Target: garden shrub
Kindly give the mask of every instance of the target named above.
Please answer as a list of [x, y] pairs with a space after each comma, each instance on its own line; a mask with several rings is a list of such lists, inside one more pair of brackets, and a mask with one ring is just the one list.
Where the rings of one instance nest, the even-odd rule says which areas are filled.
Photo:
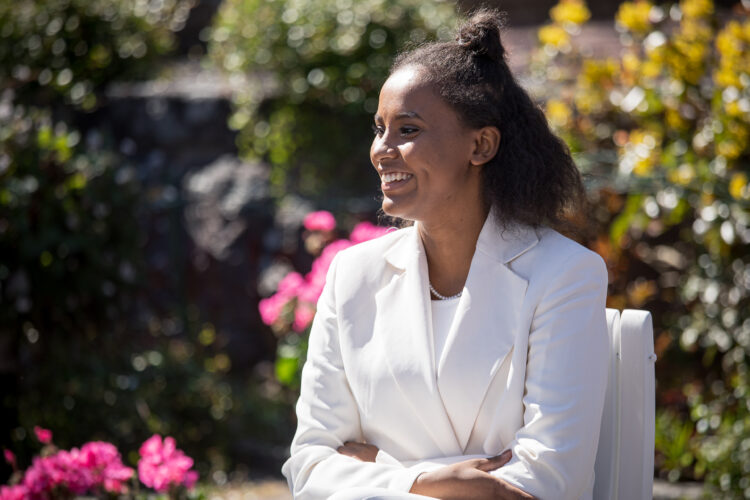
[[48, 112], [3, 101], [7, 113], [0, 127], [0, 256], [0, 279], [3, 286], [4, 307], [0, 308], [0, 329], [10, 332], [24, 332], [27, 338], [38, 339], [38, 330], [63, 329], [84, 333], [98, 319], [115, 319], [120, 311], [122, 292], [132, 287], [137, 278], [140, 244], [135, 212], [139, 195], [134, 168], [119, 163], [118, 156], [96, 144], [87, 144], [78, 131], [70, 129], [62, 122], [54, 123]]
[[[607, 179], [610, 188], [621, 192], [625, 198], [609, 228], [609, 242], [600, 243], [618, 273], [622, 273], [622, 255], [628, 253], [636, 258], [631, 268], [650, 269], [655, 278], [635, 280], [625, 288], [611, 290], [610, 305], [648, 308], [656, 301], [668, 306], [655, 317], [656, 343], [663, 359], [681, 373], [689, 373], [673, 361], [691, 358], [698, 366], [684, 383], [682, 400], [690, 407], [692, 446], [684, 442], [686, 420], [672, 413], [660, 415], [660, 430], [672, 424], [671, 435], [680, 437], [680, 452], [665, 451], [679, 458], [670, 462], [672, 480], [688, 471], [718, 486], [724, 498], [750, 497], [750, 398], [747, 373], [750, 338], [750, 189], [750, 24], [747, 6], [738, 4], [732, 12], [720, 16], [710, 0], [683, 0], [677, 4], [659, 5], [644, 1], [622, 3], [616, 17], [623, 53], [603, 60], [589, 57], [574, 42], [581, 20], [561, 17], [539, 32], [542, 48], [535, 54], [531, 76], [553, 127], [565, 138], [580, 165], [591, 174]], [[562, 0], [557, 8], [584, 5], [578, 0]]]
[[96, 0], [20, 0], [0, 3], [0, 89], [14, 89], [16, 101], [44, 106], [64, 103], [86, 111], [96, 107], [103, 86], [115, 79], [144, 77], [153, 72], [160, 57], [175, 46], [173, 33], [183, 27], [195, 0]]
[[260, 301], [259, 310], [263, 322], [270, 326], [279, 339], [275, 368], [275, 379], [288, 389], [285, 394], [289, 402], [293, 402], [297, 399], [302, 368], [306, 359], [308, 336], [316, 310], [317, 302], [322, 292], [328, 270], [336, 254], [350, 246], [382, 236], [388, 232], [388, 228], [374, 225], [366, 221], [356, 223], [347, 238], [337, 238], [336, 220], [329, 211], [315, 211], [307, 214], [304, 220], [304, 238], [306, 250], [315, 257], [310, 270], [304, 276], [296, 270], [288, 273], [279, 281], [274, 294]]
[[[172, 46], [172, 33], [183, 25], [193, 0], [101, 0], [28, 0], [0, 3], [0, 370], [3, 395], [0, 401], [0, 446], [15, 449], [20, 467], [30, 464], [33, 447], [30, 430], [35, 423], [56, 428], [57, 443], [67, 447], [96, 438], [131, 447], [152, 433], [173, 434], [195, 458], [198, 469], [226, 470], [229, 465], [230, 430], [252, 439], [259, 436], [280, 442], [288, 432], [285, 409], [262, 399], [257, 388], [226, 376], [233, 369], [225, 348], [226, 338], [174, 296], [156, 305], [147, 301], [148, 271], [143, 255], [146, 241], [145, 221], [161, 202], [141, 185], [137, 167], [123, 160], [112, 138], [95, 129], [81, 131], [71, 124], [102, 102], [104, 87], [115, 80], [153, 75]], [[138, 457], [123, 457], [133, 466]], [[10, 471], [0, 466], [0, 477]]]
[[326, 193], [377, 194], [363, 185], [362, 178], [370, 168], [368, 158], [372, 118], [377, 106], [377, 96], [393, 57], [407, 42], [419, 43], [429, 39], [449, 37], [455, 20], [454, 3], [445, 1], [393, 0], [224, 0], [210, 33], [209, 54], [216, 65], [238, 78], [252, 75], [233, 98], [234, 110], [229, 125], [239, 131], [238, 144], [242, 156], [263, 159], [271, 165], [271, 182], [277, 196], [291, 190], [306, 196], [320, 196]]

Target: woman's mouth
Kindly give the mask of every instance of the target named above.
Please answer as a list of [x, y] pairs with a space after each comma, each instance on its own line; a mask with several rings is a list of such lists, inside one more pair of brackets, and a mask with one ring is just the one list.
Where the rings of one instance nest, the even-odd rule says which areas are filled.
[[389, 190], [395, 189], [407, 183], [414, 175], [409, 173], [403, 172], [389, 172], [381, 175], [381, 187], [384, 191]]

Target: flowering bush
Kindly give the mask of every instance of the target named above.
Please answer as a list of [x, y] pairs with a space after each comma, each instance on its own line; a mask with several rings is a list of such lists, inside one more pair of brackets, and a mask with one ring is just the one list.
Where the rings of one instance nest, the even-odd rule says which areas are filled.
[[[0, 486], [0, 500], [44, 500], [56, 498], [67, 498], [74, 495], [93, 494], [98, 496], [110, 494], [127, 495], [138, 489], [130, 487], [129, 482], [134, 477], [134, 470], [124, 465], [119, 452], [115, 446], [108, 442], [94, 441], [84, 444], [80, 449], [58, 450], [52, 443], [52, 432], [35, 426], [34, 431], [41, 442], [46, 443], [41, 454], [33, 458], [31, 466], [23, 473], [17, 469], [15, 457], [9, 449], [4, 451], [5, 458], [15, 471], [9, 486]], [[142, 483], [160, 493], [169, 492], [172, 499], [183, 495], [186, 489], [191, 489], [197, 480], [197, 472], [191, 470], [194, 461], [176, 448], [174, 438], [168, 437], [163, 440], [159, 435], [153, 435], [140, 448], [141, 459], [138, 463], [138, 476]]]
[[[355, 244], [376, 238], [388, 232], [388, 228], [376, 226], [366, 221], [358, 223], [352, 230], [348, 239], [335, 239], [331, 237], [336, 225], [334, 216], [325, 210], [308, 214], [304, 220], [306, 247], [316, 258], [313, 262], [311, 270], [304, 276], [297, 272], [289, 272], [279, 283], [275, 294], [260, 301], [259, 309], [263, 322], [270, 326], [281, 338], [278, 349], [276, 371], [277, 379], [287, 386], [296, 387], [299, 382], [299, 372], [304, 361], [304, 354], [306, 350], [306, 333], [313, 320], [318, 299], [323, 289], [327, 272], [334, 257], [338, 252]], [[317, 242], [326, 240], [320, 238], [327, 238], [328, 243], [321, 246], [307, 244], [311, 240]]]
[[[745, 1], [726, 16], [718, 16], [711, 0], [683, 0], [676, 4], [660, 6], [646, 0], [622, 3], [615, 18], [623, 48], [619, 58], [594, 59], [574, 45], [581, 13], [558, 17], [552, 25], [565, 32], [559, 39], [539, 33], [543, 46], [535, 56], [531, 76], [552, 125], [567, 142], [581, 167], [598, 179], [606, 179], [607, 189], [600, 192], [600, 219], [609, 224], [609, 236], [596, 241], [597, 250], [607, 257], [615, 275], [609, 298], [609, 306], [644, 308], [660, 312], [655, 315], [656, 346], [661, 362], [656, 366], [661, 380], [659, 397], [672, 403], [670, 414], [661, 414], [659, 431], [680, 439], [657, 439], [664, 447], [656, 458], [673, 481], [685, 474], [704, 477], [721, 488], [723, 498], [748, 496], [747, 465], [750, 461], [750, 382], [747, 369], [750, 347], [750, 189], [750, 19]], [[685, 439], [685, 420], [693, 432], [692, 440]], [[563, 0], [557, 8], [583, 1]]]
[[[393, 55], [407, 43], [420, 43], [428, 39], [449, 39], [455, 20], [455, 2], [410, 0], [263, 0], [224, 0], [215, 19], [209, 42], [209, 54], [216, 65], [244, 83], [240, 92], [233, 96], [233, 113], [229, 121], [230, 127], [239, 131], [237, 142], [242, 156], [263, 159], [271, 165], [271, 185], [276, 194], [292, 191], [308, 196], [316, 196], [337, 190], [361, 194], [369, 186], [361, 181], [361, 172], [368, 168], [365, 152], [371, 141], [370, 123], [377, 106], [378, 89], [386, 77]], [[263, 76], [245, 81], [248, 74]]]
[[141, 445], [139, 452], [142, 457], [138, 464], [138, 472], [141, 482], [159, 492], [164, 492], [173, 487], [184, 486], [191, 489], [198, 478], [197, 472], [190, 470], [193, 464], [193, 460], [176, 447], [174, 438], [166, 437], [163, 441], [160, 435], [154, 435]]

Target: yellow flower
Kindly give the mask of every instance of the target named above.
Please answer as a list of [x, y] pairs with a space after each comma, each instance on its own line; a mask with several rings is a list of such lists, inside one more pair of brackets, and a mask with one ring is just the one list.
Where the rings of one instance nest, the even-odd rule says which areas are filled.
[[618, 24], [637, 34], [644, 34], [650, 30], [651, 24], [649, 17], [653, 4], [646, 0], [632, 2], [625, 2], [621, 4], [616, 14], [616, 20]]
[[575, 105], [582, 114], [591, 114], [597, 112], [601, 109], [602, 100], [590, 92], [582, 91], [576, 94], [575, 99]]
[[662, 70], [662, 65], [658, 62], [652, 60], [648, 60], [641, 66], [641, 75], [645, 78], [654, 78], [660, 75]]
[[661, 143], [662, 139], [659, 132], [637, 129], [629, 134], [628, 141], [623, 148], [620, 149], [620, 168], [627, 172], [631, 172], [638, 176], [644, 177], [649, 175], [656, 166], [659, 161], [661, 154]]
[[685, 129], [688, 124], [685, 120], [680, 114], [678, 110], [670, 108], [667, 108], [665, 114], [666, 122], [668, 127], [674, 129], [680, 130]]
[[736, 86], [740, 86], [740, 82], [739, 75], [734, 72], [731, 67], [729, 68], [722, 68], [717, 70], [714, 74], [714, 79], [717, 84], [722, 87]]
[[748, 186], [748, 178], [746, 174], [742, 172], [734, 174], [731, 179], [729, 185], [729, 193], [736, 199], [740, 199], [744, 197], [747, 197], [750, 192], [750, 188]]
[[596, 60], [588, 59], [583, 61], [581, 71], [577, 79], [576, 87], [575, 102], [577, 108], [583, 113], [594, 113], [602, 111], [608, 102], [609, 92], [614, 84], [614, 75], [619, 72], [619, 62], [611, 57], [605, 60]]
[[720, 88], [732, 86], [740, 88], [744, 87], [740, 78], [740, 74], [750, 74], [750, 18], [741, 24], [736, 21], [731, 21], [721, 30], [716, 38], [716, 47], [719, 54], [719, 64], [713, 75], [714, 80]]
[[579, 83], [588, 86], [611, 86], [613, 77], [618, 71], [619, 68], [616, 60], [612, 58], [604, 60], [587, 59], [583, 61]]
[[633, 173], [640, 177], [646, 177], [653, 171], [654, 163], [651, 158], [638, 159], [633, 169]]
[[734, 117], [740, 117], [744, 115], [744, 113], [741, 108], [738, 101], [733, 101], [725, 104], [725, 109], [728, 115]]
[[622, 62], [624, 70], [630, 73], [636, 73], [640, 68], [642, 63], [637, 54], [634, 52], [628, 51], [622, 58]]
[[738, 143], [731, 139], [727, 139], [717, 143], [716, 148], [718, 154], [725, 157], [730, 160], [737, 158], [741, 154], [742, 150]]
[[735, 27], [739, 29], [741, 25], [736, 21], [730, 21], [726, 27], [719, 33], [716, 39], [716, 46], [718, 51], [724, 56], [735, 56], [741, 54], [742, 50], [742, 42], [740, 38], [736, 36]]
[[697, 18], [700, 17], [705, 17], [711, 15], [714, 11], [714, 6], [712, 0], [682, 0], [680, 3], [680, 8], [683, 14], [687, 17]]
[[546, 114], [551, 124], [557, 127], [563, 127], [568, 124], [572, 116], [572, 112], [569, 106], [563, 101], [555, 99], [549, 99], [546, 104]]
[[554, 22], [560, 24], [571, 23], [576, 25], [580, 25], [586, 22], [590, 17], [590, 13], [584, 1], [580, 0], [562, 0], [550, 10], [550, 16]]
[[550, 24], [540, 28], [538, 32], [538, 38], [542, 44], [551, 46], [557, 48], [563, 47], [569, 43], [569, 34], [561, 27], [554, 24]]
[[683, 186], [688, 186], [695, 177], [695, 173], [694, 168], [689, 164], [685, 163], [674, 169], [670, 170], [668, 177], [671, 182]]

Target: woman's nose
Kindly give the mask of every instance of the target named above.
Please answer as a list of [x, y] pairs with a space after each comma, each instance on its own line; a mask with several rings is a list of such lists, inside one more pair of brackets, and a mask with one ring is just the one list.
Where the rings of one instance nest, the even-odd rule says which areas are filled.
[[395, 158], [398, 154], [398, 150], [390, 144], [385, 133], [379, 136], [375, 136], [371, 148], [371, 161], [375, 166], [384, 160]]

